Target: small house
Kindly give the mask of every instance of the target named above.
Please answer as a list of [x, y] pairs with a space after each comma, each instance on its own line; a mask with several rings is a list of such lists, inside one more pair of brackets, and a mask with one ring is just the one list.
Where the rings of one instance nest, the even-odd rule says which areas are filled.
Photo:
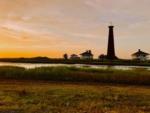
[[102, 54], [100, 55], [99, 55], [98, 59], [101, 60], [106, 60], [107, 59], [107, 55]]
[[86, 52], [79, 54], [81, 55], [81, 59], [85, 59], [83, 60], [89, 59], [93, 59], [93, 55], [91, 51], [92, 50], [87, 50]]
[[136, 60], [144, 61], [148, 60], [148, 57], [150, 54], [142, 51], [139, 49], [137, 52], [132, 54], [133, 59]]
[[73, 53], [70, 57], [71, 60], [77, 60], [81, 58], [77, 55], [75, 53], [74, 55]]

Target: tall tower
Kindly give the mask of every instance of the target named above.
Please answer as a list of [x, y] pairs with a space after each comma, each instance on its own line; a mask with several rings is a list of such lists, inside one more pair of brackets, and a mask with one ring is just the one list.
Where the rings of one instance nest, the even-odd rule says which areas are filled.
[[112, 26], [109, 26], [109, 30], [108, 43], [107, 57], [107, 59], [114, 60], [118, 58], [116, 56], [115, 53], [114, 38], [114, 34], [113, 30], [114, 26], [110, 25]]

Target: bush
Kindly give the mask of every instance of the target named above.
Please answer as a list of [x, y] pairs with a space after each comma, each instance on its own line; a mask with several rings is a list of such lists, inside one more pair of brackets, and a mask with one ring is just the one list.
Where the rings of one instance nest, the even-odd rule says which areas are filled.
[[55, 81], [59, 81], [66, 82], [64, 81], [71, 82], [81, 82], [102, 83], [106, 83], [121, 84], [125, 84], [144, 85], [150, 85], [150, 71], [146, 70], [129, 70], [125, 71], [123, 70], [105, 69], [97, 69], [89, 68], [83, 67], [85, 68], [67, 67], [43, 67], [31, 69], [27, 69], [19, 67], [2, 66], [1, 68], [0, 66], [0, 79], [6, 79], [25, 80], [38, 80]]

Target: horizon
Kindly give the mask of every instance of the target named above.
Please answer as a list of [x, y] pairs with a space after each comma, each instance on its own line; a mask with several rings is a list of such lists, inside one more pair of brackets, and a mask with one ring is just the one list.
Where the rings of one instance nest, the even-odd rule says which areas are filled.
[[79, 54], [87, 50], [92, 50], [95, 59], [98, 55], [107, 53], [108, 33], [108, 28], [110, 21], [114, 26], [114, 32], [115, 42], [116, 56], [119, 58], [127, 59], [131, 58], [131, 55], [140, 49], [145, 52], [150, 53], [150, 49], [149, 45], [150, 39], [150, 35], [149, 31], [150, 27], [150, 17], [147, 13], [148, 10], [150, 10], [150, 1], [144, 0], [128, 0], [124, 1], [116, 0], [91, 0], [51, 0], [20, 0], [12, 0], [14, 1], [6, 0], [1, 0], [0, 3], [1, 10], [0, 11], [0, 58], [14, 58], [27, 57], [27, 58], [39, 56], [45, 56], [51, 58], [62, 58], [63, 54]]

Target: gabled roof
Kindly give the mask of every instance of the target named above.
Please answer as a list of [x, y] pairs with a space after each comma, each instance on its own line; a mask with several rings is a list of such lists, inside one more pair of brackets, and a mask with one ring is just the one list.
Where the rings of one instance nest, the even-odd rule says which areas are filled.
[[150, 55], [149, 53], [144, 52], [139, 49], [138, 52], [132, 54], [132, 56], [138, 56], [142, 55], [146, 56]]
[[80, 55], [85, 56], [93, 56], [92, 52], [90, 51], [92, 50], [89, 50], [85, 52], [80, 54]]
[[71, 57], [78, 57], [78, 55], [74, 54], [72, 54]]

